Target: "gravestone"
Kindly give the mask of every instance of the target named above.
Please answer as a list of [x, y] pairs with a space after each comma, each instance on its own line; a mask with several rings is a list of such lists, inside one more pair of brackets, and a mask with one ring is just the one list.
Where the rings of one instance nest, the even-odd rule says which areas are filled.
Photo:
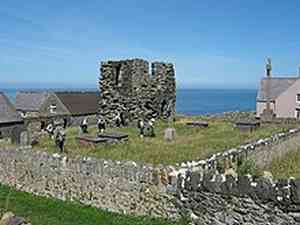
[[238, 129], [242, 132], [252, 132], [259, 128], [260, 126], [260, 122], [256, 121], [237, 121], [235, 124]]
[[171, 141], [175, 140], [176, 132], [177, 131], [173, 128], [166, 128], [164, 132], [164, 137], [165, 141], [171, 142]]
[[20, 135], [20, 145], [23, 146], [27, 146], [29, 143], [29, 136], [27, 131], [22, 131]]

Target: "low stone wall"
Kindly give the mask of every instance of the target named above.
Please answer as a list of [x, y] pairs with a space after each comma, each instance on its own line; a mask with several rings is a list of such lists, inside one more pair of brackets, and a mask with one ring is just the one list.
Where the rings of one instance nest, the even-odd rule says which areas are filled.
[[[270, 137], [242, 145], [237, 148], [230, 149], [223, 152], [220, 152], [209, 157], [207, 159], [195, 161], [187, 161], [180, 164], [180, 172], [203, 170], [202, 171], [216, 170], [219, 162], [223, 162], [229, 166], [238, 163], [238, 161], [251, 158], [252, 159], [259, 160], [263, 152], [269, 154], [273, 154], [280, 151], [280, 154], [286, 153], [288, 150], [288, 148], [284, 148], [296, 142], [300, 139], [300, 129], [292, 129], [284, 133], [275, 134]], [[269, 156], [268, 160], [272, 159]]]
[[68, 158], [60, 156], [56, 154], [52, 155], [27, 149], [28, 150], [0, 150], [0, 183], [15, 187], [20, 190], [42, 196], [53, 197], [58, 199], [75, 201], [116, 212], [171, 218], [176, 218], [177, 214], [177, 210], [173, 203], [175, 198], [171, 195], [167, 195], [165, 185], [163, 182], [167, 182], [167, 174], [170, 168], [155, 168], [151, 166], [139, 165], [133, 162], [123, 162], [104, 160], [99, 160], [92, 158]]
[[[289, 144], [298, 143], [300, 138], [300, 129], [295, 129], [287, 132], [274, 135], [269, 138], [259, 140], [215, 155], [205, 160], [186, 162], [176, 166], [160, 166], [144, 165], [129, 161], [118, 161], [104, 160], [87, 157], [68, 158], [57, 154], [52, 155], [45, 152], [40, 152], [29, 149], [8, 149], [0, 151], [0, 183], [15, 187], [20, 190], [43, 196], [52, 197], [64, 200], [76, 201], [81, 203], [116, 212], [176, 219], [181, 215], [189, 215], [194, 224], [272, 224], [300, 224], [300, 180], [292, 178], [276, 181], [270, 176], [266, 176], [257, 178], [250, 175], [244, 176], [238, 176], [233, 170], [239, 161], [253, 157], [264, 158], [260, 155], [281, 154]], [[221, 161], [225, 165], [224, 174], [217, 167]]]
[[182, 195], [182, 200], [178, 202], [178, 208], [180, 208], [183, 215], [189, 215], [192, 221], [191, 224], [204, 225], [295, 225], [300, 224], [300, 216], [298, 212], [286, 212], [277, 207], [277, 205], [269, 202], [258, 202], [248, 197], [238, 197], [231, 195], [224, 195], [200, 191], [185, 191]]
[[[292, 178], [284, 180], [275, 181], [270, 177], [265, 177], [255, 178], [250, 175], [238, 177], [231, 175], [203, 173], [198, 172], [187, 172], [184, 176], [180, 176], [177, 182], [177, 190], [179, 201], [179, 206], [181, 212], [189, 212], [193, 219], [198, 222], [204, 220], [214, 219], [220, 223], [229, 220], [236, 222], [232, 224], [243, 224], [250, 221], [253, 224], [266, 224], [267, 218], [273, 218], [272, 224], [281, 224], [281, 222], [287, 222], [281, 219], [284, 218], [291, 222], [286, 224], [296, 224], [296, 221], [300, 222], [300, 179], [296, 179]], [[248, 205], [244, 206], [246, 201]], [[225, 211], [229, 208], [229, 212]]]
[[[294, 129], [284, 133], [276, 134], [268, 138], [259, 140], [249, 144], [243, 145], [236, 149], [231, 149], [222, 153], [216, 154], [205, 160], [182, 163], [180, 169], [173, 172], [173, 182], [176, 183], [176, 190], [178, 198], [178, 207], [182, 213], [188, 213], [196, 224], [285, 224], [300, 224], [300, 179], [296, 179], [292, 178], [279, 180], [273, 180], [272, 176], [268, 174], [262, 177], [255, 177], [250, 175], [244, 176], [239, 176], [235, 173], [235, 169], [239, 161], [250, 159], [254, 159], [257, 164], [262, 166], [270, 162], [271, 159], [287, 152], [290, 146], [299, 146], [300, 136], [300, 129]], [[223, 162], [225, 172], [220, 170], [217, 165], [221, 162]]]

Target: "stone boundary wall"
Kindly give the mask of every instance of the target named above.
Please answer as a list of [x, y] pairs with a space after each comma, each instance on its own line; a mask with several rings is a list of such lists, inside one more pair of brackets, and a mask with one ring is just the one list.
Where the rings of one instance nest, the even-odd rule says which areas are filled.
[[187, 171], [208, 171], [213, 169], [216, 170], [219, 162], [223, 161], [227, 161], [228, 165], [231, 165], [235, 163], [240, 159], [253, 158], [255, 159], [262, 151], [269, 151], [267, 152], [273, 151], [274, 147], [278, 146], [281, 143], [286, 143], [286, 141], [294, 140], [300, 137], [300, 128], [298, 129], [290, 129], [289, 131], [275, 134], [270, 137], [251, 142], [240, 146], [238, 148], [234, 148], [221, 152], [214, 154], [206, 159], [197, 161], [188, 161], [184, 162], [179, 165], [180, 169], [178, 172], [184, 173]]
[[41, 196], [51, 197], [63, 200], [70, 200], [93, 206], [111, 211], [140, 215], [148, 215], [157, 217], [174, 218], [178, 215], [177, 210], [174, 205], [174, 197], [166, 194], [165, 184], [167, 181], [167, 173], [172, 168], [164, 167], [155, 167], [144, 165], [140, 165], [133, 162], [127, 161], [122, 162], [118, 161], [102, 160], [91, 158], [68, 158], [57, 154], [51, 155], [47, 153], [34, 151], [29, 149], [23, 150], [9, 150], [0, 150], [0, 183], [12, 186], [19, 190], [35, 194]]
[[[284, 224], [296, 224], [300, 219], [300, 180], [292, 178], [276, 181], [267, 176], [257, 178], [250, 175], [239, 177], [234, 173], [221, 173], [218, 169], [218, 163], [221, 161], [228, 166], [227, 171], [241, 159], [246, 159], [265, 151], [272, 151], [278, 146], [291, 142], [297, 142], [300, 136], [300, 129], [294, 129], [284, 133], [276, 134], [269, 138], [263, 139], [217, 154], [205, 160], [186, 162], [176, 166], [153, 166], [149, 164], [140, 164], [130, 161], [120, 161], [104, 160], [87, 157], [68, 158], [62, 155], [36, 151], [29, 149], [8, 149], [0, 151], [0, 183], [15, 187], [20, 190], [43, 196], [74, 201], [104, 209], [121, 213], [140, 215], [147, 215], [174, 219], [187, 214], [191, 216], [195, 224], [247, 224], [245, 218], [250, 217], [249, 221], [254, 224], [281, 224], [281, 221], [290, 221]], [[276, 219], [272, 222], [266, 223], [266, 218], [260, 219], [265, 214]], [[239, 211], [229, 214], [227, 212], [227, 207]], [[235, 223], [226, 223], [227, 218]], [[257, 215], [257, 210], [262, 213]]]
[[[186, 162], [181, 164], [181, 168], [173, 174], [173, 182], [177, 184], [176, 189], [179, 211], [189, 214], [196, 224], [249, 224], [292, 224], [300, 224], [300, 179], [290, 178], [286, 179], [274, 180], [270, 174], [266, 174], [261, 177], [256, 177], [251, 175], [239, 176], [235, 173], [236, 165], [241, 161], [248, 159], [253, 159], [261, 166], [268, 162], [275, 156], [281, 155], [287, 151], [289, 146], [299, 146], [300, 136], [300, 129], [292, 129], [285, 133], [276, 134], [268, 138], [259, 140], [249, 144], [243, 145], [236, 149], [231, 149], [222, 153], [215, 154], [211, 157], [205, 160]], [[218, 167], [220, 161], [225, 167], [223, 172]], [[226, 213], [227, 209], [231, 213]]]

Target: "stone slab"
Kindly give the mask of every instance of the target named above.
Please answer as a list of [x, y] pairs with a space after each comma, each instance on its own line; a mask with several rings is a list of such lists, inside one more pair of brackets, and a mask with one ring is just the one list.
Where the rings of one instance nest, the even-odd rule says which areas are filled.
[[111, 139], [116, 140], [120, 140], [118, 141], [128, 139], [128, 135], [123, 133], [111, 133], [113, 132], [109, 133], [105, 132], [106, 133], [98, 133], [97, 136], [98, 138]]
[[253, 126], [257, 127], [260, 126], [260, 122], [256, 121], [237, 121], [235, 124], [238, 126], [252, 126], [253, 128]]
[[237, 128], [241, 130], [242, 131], [252, 131], [258, 128], [259, 126], [260, 128], [260, 122], [256, 121], [237, 121], [235, 124]]
[[109, 139], [107, 138], [96, 137], [86, 136], [80, 136], [76, 138], [80, 141], [81, 141], [94, 144], [105, 143], [109, 141]]
[[191, 121], [193, 122], [188, 122], [187, 121], [186, 126], [191, 127], [208, 127], [209, 125], [210, 124], [206, 121]]

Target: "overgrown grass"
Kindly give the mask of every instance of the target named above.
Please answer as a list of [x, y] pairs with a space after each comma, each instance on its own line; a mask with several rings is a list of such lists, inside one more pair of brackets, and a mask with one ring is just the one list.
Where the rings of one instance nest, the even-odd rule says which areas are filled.
[[275, 178], [286, 178], [293, 177], [300, 178], [300, 148], [296, 148], [296, 149], [290, 151], [285, 154], [284, 156], [273, 159], [271, 163], [265, 168], [264, 169], [271, 172]]
[[6, 211], [13, 211], [16, 215], [21, 216], [29, 220], [34, 225], [169, 225], [173, 224], [182, 225], [188, 224], [182, 221], [177, 223], [171, 222], [161, 219], [128, 216], [102, 211], [95, 208], [80, 205], [47, 198], [34, 196], [30, 194], [16, 191], [15, 190], [2, 185], [0, 185], [0, 214]]
[[[232, 123], [221, 120], [209, 120], [209, 128], [187, 128], [185, 125], [186, 122], [198, 118], [183, 118], [172, 124], [176, 129], [177, 136], [174, 142], [169, 143], [164, 140], [164, 129], [168, 127], [167, 123], [159, 121], [156, 125], [156, 138], [148, 138], [140, 139], [137, 128], [131, 128], [109, 129], [111, 131], [123, 132], [129, 134], [129, 140], [127, 143], [112, 145], [98, 145], [96, 148], [80, 146], [76, 138], [79, 132], [79, 128], [69, 128], [67, 131], [67, 138], [65, 147], [68, 155], [78, 155], [76, 154], [88, 155], [107, 159], [120, 160], [125, 160], [125, 159], [150, 163], [157, 164], [173, 164], [189, 160], [201, 159], [217, 152], [240, 145], [249, 141], [269, 136], [274, 133], [283, 131], [288, 128], [283, 126], [273, 125], [263, 126], [256, 131], [251, 133], [242, 133], [237, 129], [235, 129]], [[41, 140], [40, 144], [35, 147], [35, 149], [44, 149], [52, 153], [59, 151], [55, 148], [54, 141], [46, 137]], [[90, 128], [90, 135], [96, 135], [96, 128]]]

